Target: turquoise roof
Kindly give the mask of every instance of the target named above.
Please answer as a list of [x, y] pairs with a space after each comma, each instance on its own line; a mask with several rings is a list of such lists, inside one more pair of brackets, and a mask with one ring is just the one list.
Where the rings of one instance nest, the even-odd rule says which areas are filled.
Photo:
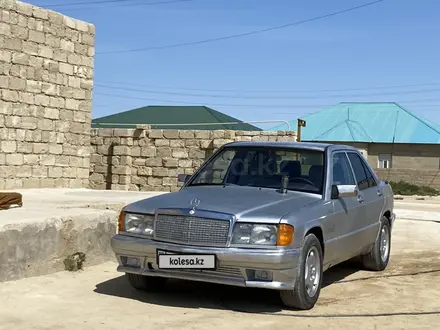
[[[428, 120], [421, 118], [414, 113], [393, 102], [379, 103], [359, 103], [343, 102], [318, 112], [312, 113], [300, 118], [306, 120], [306, 127], [302, 127], [301, 134], [301, 140], [306, 141], [339, 142], [401, 143], [405, 143], [432, 144], [440, 142], [440, 126]], [[286, 130], [286, 125], [281, 125], [270, 130]], [[290, 124], [292, 128], [296, 128], [297, 122], [295, 118]]]

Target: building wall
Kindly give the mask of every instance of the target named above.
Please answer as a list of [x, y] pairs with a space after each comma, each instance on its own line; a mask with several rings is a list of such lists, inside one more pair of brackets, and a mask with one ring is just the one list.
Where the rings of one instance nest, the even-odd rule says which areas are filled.
[[237, 141], [296, 141], [296, 132], [269, 132], [259, 131], [253, 132], [222, 130], [207, 131], [201, 130], [153, 130], [131, 129], [110, 129], [100, 128], [91, 130], [92, 135], [91, 139], [92, 151], [90, 169], [90, 187], [96, 189], [132, 190], [151, 191], [175, 191], [179, 189], [177, 178], [178, 174], [191, 174], [218, 148], [226, 143]]
[[91, 105], [93, 81], [94, 43], [95, 27], [90, 24], [64, 16], [58, 13], [13, 0], [1, 0], [0, 6], [0, 189], [47, 187], [84, 187], [88, 186], [90, 149]]
[[360, 143], [338, 142], [331, 142], [334, 144], [343, 144], [352, 146], [358, 148], [364, 155], [373, 168], [378, 168], [379, 154], [392, 154], [392, 169], [413, 169], [436, 170], [440, 169], [440, 144], [397, 144], [375, 143]]

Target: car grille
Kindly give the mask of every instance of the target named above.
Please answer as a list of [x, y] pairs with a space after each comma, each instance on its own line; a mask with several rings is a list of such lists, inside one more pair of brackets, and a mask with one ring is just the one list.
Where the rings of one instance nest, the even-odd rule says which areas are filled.
[[178, 243], [196, 245], [221, 246], [226, 246], [228, 238], [230, 223], [230, 221], [214, 219], [180, 215], [158, 214], [157, 217], [155, 227], [155, 238], [158, 240], [168, 241]]

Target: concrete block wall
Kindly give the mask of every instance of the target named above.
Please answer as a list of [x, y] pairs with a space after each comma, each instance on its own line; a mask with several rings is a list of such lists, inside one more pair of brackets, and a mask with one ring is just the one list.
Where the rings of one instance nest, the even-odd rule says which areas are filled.
[[395, 182], [403, 181], [418, 185], [423, 185], [431, 187], [436, 189], [440, 189], [440, 170], [420, 169], [398, 169], [392, 168], [390, 169], [375, 169], [376, 172], [382, 180], [394, 181]]
[[90, 168], [90, 187], [96, 189], [128, 190], [139, 191], [163, 191], [168, 192], [178, 190], [177, 176], [182, 173], [191, 174], [218, 148], [227, 143], [235, 141], [296, 141], [296, 132], [276, 132], [217, 130], [210, 131], [200, 130], [160, 130], [114, 129], [99, 128], [91, 130], [91, 140], [92, 150]]
[[51, 187], [68, 187], [72, 188], [87, 187], [89, 182], [91, 109], [94, 57], [94, 41], [95, 29], [93, 25], [64, 16], [58, 13], [13, 0], [0, 0], [0, 189]]

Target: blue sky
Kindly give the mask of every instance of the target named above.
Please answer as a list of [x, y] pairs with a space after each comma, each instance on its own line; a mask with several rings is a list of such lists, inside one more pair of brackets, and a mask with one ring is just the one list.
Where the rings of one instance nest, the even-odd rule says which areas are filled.
[[[110, 51], [169, 45], [246, 32], [311, 18], [366, 3], [372, 0], [202, 0], [154, 5], [139, 4], [167, 0], [134, 0], [119, 3], [50, 7], [64, 14], [95, 24], [96, 30], [95, 84], [93, 106], [93, 118], [148, 105], [174, 105], [203, 104], [243, 120], [290, 120], [339, 102], [356, 101], [394, 101], [440, 124], [440, 44], [437, 39], [440, 34], [440, 0], [389, 0], [355, 11], [292, 27], [245, 37], [185, 47], [115, 54], [104, 54]], [[29, 2], [42, 6], [85, 1], [75, 0], [34, 0]], [[417, 85], [403, 88], [381, 88], [381, 86]], [[107, 88], [100, 85], [139, 90], [133, 91]], [[264, 129], [275, 124], [260, 124]]]

